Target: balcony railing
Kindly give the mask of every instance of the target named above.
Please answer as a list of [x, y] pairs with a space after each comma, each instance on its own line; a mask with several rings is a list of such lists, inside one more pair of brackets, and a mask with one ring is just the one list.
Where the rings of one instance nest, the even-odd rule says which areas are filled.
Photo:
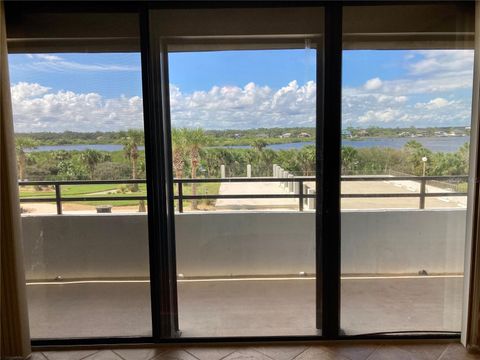
[[[280, 198], [289, 199], [298, 199], [298, 210], [303, 212], [306, 199], [314, 199], [316, 195], [305, 191], [305, 183], [315, 183], [315, 176], [304, 176], [289, 178], [261, 177], [241, 178], [217, 178], [173, 179], [177, 187], [177, 194], [173, 197], [178, 203], [178, 211], [183, 213], [183, 200], [245, 199], [276, 199]], [[446, 184], [451, 190], [451, 183], [468, 182], [468, 176], [341, 176], [341, 182], [365, 181], [369, 182], [376, 181], [412, 181], [420, 184], [419, 192], [377, 193], [342, 193], [340, 198], [419, 198], [419, 209], [425, 209], [425, 198], [430, 197], [450, 197], [467, 196], [467, 191], [426, 192], [427, 182], [435, 182], [436, 188], [441, 184]], [[145, 178], [135, 180], [91, 180], [55, 181], [19, 181], [19, 186], [40, 186], [53, 187], [55, 191], [55, 197], [24, 197], [20, 199], [20, 203], [41, 203], [52, 202], [56, 203], [57, 214], [62, 214], [62, 202], [107, 201], [130, 200], [137, 201], [148, 200], [146, 195], [137, 196], [133, 195], [116, 196], [108, 194], [104, 196], [62, 196], [62, 186], [71, 185], [127, 184], [145, 184]], [[183, 190], [185, 184], [226, 183], [256, 183], [258, 182], [276, 182], [282, 184], [296, 183], [295, 192], [272, 194], [208, 194], [186, 195]]]

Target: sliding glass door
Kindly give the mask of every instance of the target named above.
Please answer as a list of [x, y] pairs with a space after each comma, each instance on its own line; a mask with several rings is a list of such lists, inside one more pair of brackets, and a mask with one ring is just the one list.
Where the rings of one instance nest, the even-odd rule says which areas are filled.
[[217, 336], [316, 335], [315, 314], [315, 198], [303, 198], [303, 193], [313, 195], [315, 191], [316, 157], [316, 51], [309, 40], [296, 45], [303, 48], [264, 50], [224, 50], [169, 53], [169, 73], [172, 138], [172, 163], [175, 176], [174, 183], [176, 212], [175, 223], [179, 310], [179, 325], [183, 336]]
[[[463, 6], [435, 5], [410, 6], [344, 7], [344, 27], [342, 121], [342, 192], [341, 197], [342, 235], [341, 326], [345, 334], [459, 332], [461, 323], [466, 225], [473, 70], [472, 34], [466, 30], [467, 19]], [[444, 19], [441, 25], [436, 21], [440, 16]], [[373, 29], [383, 35], [371, 33]]]
[[113, 342], [159, 342], [176, 338], [274, 338], [334, 339], [351, 336], [440, 334], [457, 337], [461, 324], [464, 246], [468, 205], [469, 151], [475, 141], [470, 132], [476, 124], [470, 122], [473, 56], [473, 6], [462, 4], [346, 6], [331, 1], [323, 7], [209, 7], [185, 9], [139, 8], [127, 31], [97, 39], [95, 34], [58, 40], [61, 33], [22, 49], [13, 41], [10, 59], [27, 284], [32, 336], [41, 344]]
[[[322, 65], [323, 9], [315, 8], [314, 34], [281, 34], [269, 32], [256, 22], [257, 29], [239, 25], [244, 17], [250, 14], [266, 13], [266, 9], [221, 11], [213, 21], [229, 16], [233, 22], [219, 27], [226, 35], [213, 38], [206, 36], [209, 29], [192, 26], [192, 39], [162, 36], [161, 29], [167, 32], [174, 19], [182, 17], [182, 12], [172, 11], [166, 24], [167, 15], [159, 11], [158, 18], [152, 17], [159, 28], [162, 55], [160, 59], [164, 86], [168, 86], [168, 96], [163, 120], [166, 124], [165, 143], [170, 153], [168, 160], [172, 172], [170, 201], [174, 208], [174, 238], [170, 239], [176, 247], [176, 276], [178, 295], [178, 328], [183, 337], [215, 337], [321, 335], [321, 328], [317, 328], [316, 244], [317, 152], [319, 115], [317, 97], [322, 88], [322, 79], [317, 79], [318, 67]], [[197, 17], [213, 17], [216, 11], [197, 11]], [[285, 10], [279, 11], [279, 15], [286, 16]]]
[[148, 229], [145, 178], [145, 160], [140, 57], [139, 53], [56, 53], [11, 54], [9, 58], [12, 83], [13, 113], [15, 130], [27, 295], [31, 337], [37, 339], [77, 338], [135, 336], [151, 336], [151, 327]]

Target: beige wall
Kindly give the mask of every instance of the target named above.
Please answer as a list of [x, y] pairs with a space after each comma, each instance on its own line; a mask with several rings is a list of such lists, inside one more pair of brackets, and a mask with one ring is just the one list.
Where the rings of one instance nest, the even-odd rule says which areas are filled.
[[[297, 274], [302, 271], [312, 274], [315, 268], [314, 217], [313, 212], [225, 212], [181, 214], [176, 216], [177, 256], [177, 268], [185, 277], [206, 276], [271, 275]], [[23, 216], [25, 257], [27, 278], [31, 280], [52, 279], [58, 276], [65, 278], [100, 278], [148, 277], [148, 251], [147, 218], [142, 214], [112, 215], [67, 215]], [[415, 273], [423, 269], [431, 273], [461, 273], [463, 269], [465, 230], [465, 210], [396, 210], [392, 211], [352, 211], [342, 212], [342, 272], [350, 274], [392, 274]]]

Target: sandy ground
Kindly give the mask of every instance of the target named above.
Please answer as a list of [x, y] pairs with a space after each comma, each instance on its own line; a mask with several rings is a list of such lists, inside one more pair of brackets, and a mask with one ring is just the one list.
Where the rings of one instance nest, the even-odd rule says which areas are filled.
[[[299, 203], [298, 199], [278, 198], [270, 199], [217, 199], [215, 206], [215, 210], [293, 210], [298, 209]], [[258, 183], [223, 183], [220, 185], [219, 194], [225, 195], [242, 194], [288, 194], [288, 191], [281, 186], [278, 182], [263, 182]]]
[[[280, 211], [289, 210], [299, 210], [299, 199], [277, 198], [279, 199], [217, 199], [213, 211], [260, 210]], [[400, 193], [419, 193], [420, 184], [413, 181], [343, 181], [341, 185], [342, 194], [370, 194], [375, 193], [379, 194]], [[342, 198], [341, 203], [341, 210], [370, 209], [419, 209], [419, 197], [405, 198], [398, 198]], [[222, 183], [219, 190], [219, 194], [226, 195], [255, 194], [289, 194], [288, 190], [276, 182], [252, 183]], [[425, 201], [425, 208], [429, 209], [450, 208], [466, 208], [467, 197], [455, 197], [427, 197]], [[56, 214], [56, 205], [52, 203], [23, 203], [22, 208], [27, 214]], [[65, 202], [63, 208], [63, 214], [89, 214], [96, 213], [96, 206]], [[111, 213], [138, 213], [138, 206], [114, 206]], [[425, 191], [432, 193], [449, 191], [428, 184]], [[315, 188], [315, 183], [308, 183], [310, 188]]]
[[[420, 184], [413, 181], [343, 181], [341, 185], [341, 190], [342, 194], [368, 194], [415, 193], [419, 193]], [[221, 199], [216, 202], [216, 209], [221, 210], [261, 210], [265, 209], [274, 210], [298, 210], [298, 199]], [[340, 201], [342, 210], [367, 209], [419, 209], [419, 197], [405, 198], [344, 198]], [[287, 194], [288, 192], [279, 183], [273, 182], [265, 183], [221, 183], [219, 194]], [[466, 197], [436, 197], [430, 198], [426, 197], [425, 208], [466, 208]], [[433, 186], [427, 185], [426, 189], [427, 193], [447, 192], [449, 191]], [[308, 183], [308, 187], [315, 189], [315, 183]]]
[[[25, 203], [20, 206], [26, 214], [57, 214], [56, 204], [52, 203]], [[78, 203], [63, 203], [62, 206], [63, 210], [63, 214], [89, 214], [96, 213], [96, 207], [91, 205], [86, 205]], [[129, 213], [138, 212], [138, 206], [113, 206], [112, 209], [112, 213]]]
[[[419, 193], [420, 187], [419, 183], [412, 181], [364, 181], [360, 182], [348, 181], [343, 181], [341, 187], [342, 194], [365, 194], [378, 193], [382, 194], [395, 193]], [[418, 196], [410, 198], [369, 198], [359, 199], [345, 198], [341, 200], [341, 205], [342, 209], [389, 209], [396, 208], [418, 209], [420, 200]], [[453, 197], [427, 197], [425, 201], [425, 208], [466, 208], [467, 197]], [[430, 185], [426, 185], [426, 193], [444, 193], [450, 191]]]

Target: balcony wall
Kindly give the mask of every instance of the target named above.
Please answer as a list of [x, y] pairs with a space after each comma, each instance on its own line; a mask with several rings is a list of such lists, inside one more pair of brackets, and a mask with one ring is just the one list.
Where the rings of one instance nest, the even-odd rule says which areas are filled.
[[[301, 272], [313, 273], [315, 261], [314, 234], [315, 215], [311, 212], [211, 212], [207, 213], [186, 213], [176, 215], [177, 254], [177, 268], [185, 277], [208, 276], [267, 275], [289, 275]], [[23, 215], [24, 248], [27, 280], [49, 280], [60, 276], [65, 279], [112, 278], [148, 278], [148, 256], [147, 217], [143, 214], [108, 214], [102, 215]], [[342, 273], [347, 274], [411, 274], [423, 269], [430, 273], [463, 273], [465, 229], [465, 209], [444, 210], [412, 210], [348, 211], [342, 212]]]

